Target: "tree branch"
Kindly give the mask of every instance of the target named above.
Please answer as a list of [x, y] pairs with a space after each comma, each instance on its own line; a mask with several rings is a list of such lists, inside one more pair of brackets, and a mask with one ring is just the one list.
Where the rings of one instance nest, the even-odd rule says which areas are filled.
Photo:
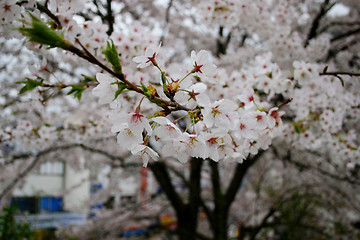
[[303, 170], [314, 170], [319, 173], [326, 176], [330, 177], [334, 179], [347, 182], [351, 184], [353, 184], [360, 185], [360, 181], [358, 181], [354, 179], [352, 179], [347, 176], [341, 176], [333, 174], [322, 169], [317, 167], [300, 162], [293, 160], [290, 158], [283, 158], [282, 160], [290, 163]]
[[333, 27], [342, 26], [346, 27], [351, 26], [355, 26], [360, 25], [360, 21], [356, 21], [352, 22], [331, 22], [328, 24], [322, 27], [319, 31], [320, 32], [324, 32], [328, 30], [329, 28]]
[[334, 37], [329, 41], [334, 42], [350, 36], [352, 35], [359, 34], [360, 32], [360, 28], [356, 28], [358, 29], [354, 29], [347, 32], [345, 32]]
[[360, 76], [360, 73], [345, 72], [343, 71], [329, 72], [325, 71], [327, 72], [323, 72], [318, 75], [331, 75], [337, 77], [339, 76], [337, 75], [343, 75], [356, 76]]
[[114, 21], [115, 21], [112, 11], [112, 0], [107, 0], [107, 4], [106, 7], [107, 11], [107, 15], [105, 17], [108, 23], [109, 28], [107, 32], [108, 36], [110, 36], [114, 30]]
[[240, 164], [239, 162], [237, 165], [234, 174], [225, 194], [225, 205], [227, 209], [230, 207], [239, 189], [244, 177], [247, 172], [247, 171], [252, 165], [256, 163], [256, 162], [261, 156], [264, 152], [262, 149], [261, 151], [259, 151], [257, 155], [250, 157]]
[[57, 16], [56, 16], [48, 9], [47, 4], [46, 2], [45, 5], [41, 5], [40, 3], [36, 3], [36, 5], [39, 10], [40, 11], [44, 13], [49, 16], [52, 20], [54, 20], [56, 24], [57, 24], [59, 28], [62, 28], [61, 22], [59, 20]]
[[305, 41], [304, 46], [305, 48], [309, 43], [309, 41], [317, 36], [317, 32], [321, 20], [326, 14], [336, 3], [334, 3], [329, 6], [330, 0], [325, 0], [321, 5], [319, 13], [315, 16], [311, 25], [311, 28]]
[[41, 155], [37, 156], [35, 158], [26, 169], [22, 172], [7, 186], [4, 189], [0, 194], [0, 200], [12, 190], [16, 184], [26, 176], [30, 171], [34, 169], [37, 164], [38, 164], [41, 159]]
[[222, 41], [223, 35], [224, 27], [222, 26], [220, 26], [219, 29], [217, 41], [217, 49], [216, 56], [219, 57], [220, 57], [221, 54], [226, 54], [226, 52], [229, 42], [230, 44], [231, 36], [231, 32], [229, 32], [224, 41]]
[[[128, 88], [129, 89], [139, 93], [143, 95], [145, 95], [143, 91], [137, 86], [126, 79], [124, 74], [120, 73], [116, 73], [102, 63], [85, 48], [78, 39], [76, 39], [77, 43], [82, 47], [83, 51], [72, 45], [67, 49], [65, 49], [86, 60], [96, 65], [104, 70], [113, 76], [117, 78], [126, 84], [127, 84]], [[170, 111], [182, 110], [189, 111], [190, 109], [177, 103], [178, 102], [172, 102], [165, 100], [160, 97], [154, 96], [153, 99], [154, 100], [163, 104], [162, 106], [165, 111]], [[168, 107], [172, 107], [174, 109], [168, 109]]]
[[167, 167], [164, 162], [158, 161], [156, 162], [150, 163], [148, 166], [154, 174], [155, 177], [157, 181], [165, 193], [171, 204], [176, 212], [182, 212], [184, 208], [184, 204], [179, 195], [176, 191], [174, 186], [169, 175]]
[[168, 6], [166, 10], [165, 19], [163, 29], [162, 35], [161, 36], [159, 42], [164, 42], [165, 35], [166, 33], [166, 29], [168, 25], [169, 22], [170, 10], [172, 6], [173, 0], [169, 0]]
[[349, 42], [346, 42], [343, 46], [338, 48], [339, 49], [329, 49], [326, 59], [327, 62], [332, 58], [336, 56], [339, 52], [344, 51], [348, 49], [352, 46], [360, 42], [359, 41], [358, 39], [353, 39]]

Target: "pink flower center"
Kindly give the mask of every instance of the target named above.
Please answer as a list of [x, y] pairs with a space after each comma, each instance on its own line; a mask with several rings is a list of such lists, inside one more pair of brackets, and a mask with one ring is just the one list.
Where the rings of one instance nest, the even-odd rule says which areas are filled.
[[141, 122], [141, 118], [143, 117], [145, 117], [137, 112], [135, 112], [132, 117], [132, 122], [136, 122], [135, 123]]
[[197, 64], [196, 60], [194, 66], [193, 64], [194, 68], [193, 70], [194, 72], [198, 72], [202, 73], [201, 68], [202, 67], [204, 66], [202, 65], [197, 65]]

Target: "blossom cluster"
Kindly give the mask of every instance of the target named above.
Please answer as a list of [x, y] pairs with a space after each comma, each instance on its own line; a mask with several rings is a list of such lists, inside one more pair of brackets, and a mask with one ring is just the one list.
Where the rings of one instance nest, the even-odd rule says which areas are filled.
[[[44, 56], [40, 68], [29, 67], [30, 77], [36, 77], [42, 81], [46, 79], [51, 84], [60, 82], [72, 84], [74, 76], [51, 72], [51, 66], [57, 60], [63, 60], [63, 69], [69, 69], [68, 65], [84, 70], [90, 75], [96, 76], [97, 86], [91, 91], [101, 105], [110, 104], [103, 128], [93, 126], [94, 132], [104, 137], [116, 134], [119, 145], [142, 158], [145, 166], [150, 158], [157, 159], [161, 156], [176, 158], [184, 163], [191, 157], [210, 158], [216, 161], [222, 159], [241, 162], [250, 154], [255, 154], [261, 149], [267, 149], [275, 137], [281, 136], [295, 148], [327, 151], [334, 142], [339, 146], [338, 152], [347, 151], [351, 154], [341, 154], [345, 160], [358, 159], [359, 151], [354, 137], [344, 138], [356, 134], [350, 131], [344, 132], [343, 127], [349, 119], [354, 120], [358, 114], [359, 99], [354, 92], [344, 88], [336, 77], [320, 76], [324, 66], [314, 62], [324, 57], [330, 46], [330, 35], [321, 34], [304, 45], [304, 39], [292, 27], [295, 23], [303, 26], [302, 20], [296, 23], [296, 17], [303, 18], [296, 9], [303, 6], [295, 1], [280, 1], [275, 5], [270, 1], [234, 1], [230, 0], [210, 1], [199, 1], [195, 5], [201, 19], [208, 26], [218, 24], [234, 32], [257, 35], [251, 41], [255, 47], [258, 42], [266, 40], [265, 44], [260, 44], [265, 51], [252, 50], [234, 51], [216, 59], [206, 50], [191, 51], [190, 55], [177, 62], [170, 47], [158, 43], [158, 36], [148, 34], [150, 27], [135, 21], [123, 31], [114, 31], [108, 36], [109, 26], [100, 20], [80, 20], [73, 15], [91, 3], [82, 0], [74, 1], [50, 1], [47, 7], [62, 26], [53, 29], [71, 45], [87, 51], [106, 66], [111, 67], [103, 53], [110, 38], [113, 43], [122, 66], [121, 72], [123, 79], [105, 72], [102, 67], [90, 67], [86, 60], [81, 60], [72, 53], [63, 51], [51, 52], [35, 43], [25, 45], [31, 50]], [[35, 1], [20, 2], [13, 0], [1, 1], [2, 20], [0, 28], [3, 36], [22, 38], [16, 28], [31, 25], [31, 18], [24, 11], [39, 19], [46, 17], [37, 10]], [[27, 149], [49, 146], [58, 139], [75, 139], [59, 132], [56, 124], [32, 126], [29, 122], [19, 121], [15, 129], [11, 129], [12, 139], [18, 139], [18, 144]], [[281, 121], [284, 114], [281, 101], [292, 98], [293, 102], [289, 104], [287, 114], [294, 114], [291, 123]], [[86, 135], [79, 134], [78, 141], [86, 140]], [[247, 64], [236, 64], [234, 59], [241, 61]], [[349, 56], [343, 55], [344, 61], [349, 61]], [[39, 86], [39, 93], [44, 89]], [[39, 96], [35, 93], [33, 99]], [[177, 39], [175, 45], [181, 41]]]
[[[221, 159], [241, 162], [250, 154], [255, 154], [261, 149], [267, 149], [273, 139], [280, 131], [282, 125], [281, 116], [285, 113], [277, 108], [271, 108], [270, 104], [260, 99], [251, 86], [251, 79], [255, 79], [257, 83], [261, 82], [260, 73], [242, 82], [244, 87], [248, 80], [249, 86], [243, 89], [239, 88], [237, 94], [231, 94], [232, 87], [218, 88], [224, 96], [222, 100], [214, 100], [209, 88], [220, 84], [211, 78], [217, 71], [216, 66], [212, 63], [209, 52], [202, 50], [197, 53], [194, 50], [191, 54], [191, 63], [183, 76], [169, 73], [161, 69], [166, 75], [175, 77], [165, 77], [164, 83], [159, 79], [154, 91], [160, 96], [183, 106], [188, 110], [181, 109], [170, 114], [163, 113], [160, 109], [152, 109], [148, 107], [147, 100], [141, 100], [135, 108], [126, 110], [119, 105], [113, 105], [113, 99], [116, 89], [113, 84], [116, 80], [107, 74], [97, 73], [97, 79], [100, 84], [93, 89], [93, 94], [98, 97], [100, 103], [110, 103], [112, 111], [110, 121], [112, 125], [112, 132], [116, 133], [119, 145], [142, 157], [145, 166], [151, 158], [155, 160], [159, 157], [159, 153], [164, 157], [173, 157], [184, 163], [191, 157], [208, 158], [218, 161]], [[140, 68], [145, 68], [151, 65], [160, 68], [157, 63], [159, 47], [149, 46], [143, 55], [133, 58]], [[276, 86], [277, 79], [276, 74], [280, 75], [280, 69], [276, 68], [274, 72], [274, 81]], [[125, 101], [121, 97], [114, 101]], [[267, 75], [267, 71], [262, 71], [263, 75]], [[264, 90], [267, 94], [270, 90]]]

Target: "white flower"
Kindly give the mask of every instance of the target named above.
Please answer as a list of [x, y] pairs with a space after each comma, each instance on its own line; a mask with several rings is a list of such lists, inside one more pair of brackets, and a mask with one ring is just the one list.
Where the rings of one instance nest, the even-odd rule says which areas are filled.
[[137, 111], [133, 112], [135, 113], [129, 113], [127, 119], [126, 118], [129, 127], [133, 132], [141, 134], [144, 131], [142, 130], [146, 130], [149, 135], [152, 133], [152, 129], [147, 118], [145, 117]]
[[319, 76], [318, 69], [318, 65], [313, 64], [309, 63], [305, 63], [304, 61], [296, 61], [293, 63], [294, 69], [295, 67], [294, 73], [294, 77], [298, 82], [300, 85], [304, 85], [307, 82]]
[[163, 147], [162, 152], [165, 157], [170, 156], [177, 158], [180, 162], [185, 163], [186, 163], [189, 157], [193, 157], [206, 158], [208, 155], [208, 150], [202, 137], [197, 135], [189, 134], [185, 132], [186, 133], [183, 133], [177, 138], [172, 141], [170, 141]]
[[7, 1], [2, 1], [0, 4], [0, 16], [1, 14], [0, 23], [4, 24], [9, 23], [10, 23], [18, 17], [21, 13], [21, 6], [20, 6], [16, 4], [16, 0], [5, 0]]
[[99, 102], [100, 104], [104, 104], [111, 103], [113, 100], [115, 96], [116, 90], [117, 92], [117, 86], [110, 83], [115, 82], [117, 80], [113, 78], [106, 74], [100, 73], [96, 73], [96, 78], [99, 83], [92, 91], [93, 95], [99, 98]]
[[206, 156], [217, 162], [218, 161], [223, 158], [227, 155], [231, 155], [233, 151], [231, 147], [231, 140], [228, 134], [224, 133], [223, 132], [215, 133], [205, 133], [203, 137], [204, 140], [208, 151], [208, 156]]
[[255, 98], [255, 94], [253, 88], [247, 87], [242, 92], [238, 97], [239, 100], [244, 104], [245, 108], [253, 107], [255, 106], [254, 102]]
[[180, 136], [181, 135], [181, 131], [176, 125], [166, 118], [164, 117], [157, 117], [152, 119], [155, 122], [159, 124], [159, 126], [154, 130], [155, 135], [161, 139], [166, 140], [174, 139]]
[[143, 166], [146, 167], [148, 163], [150, 158], [151, 158], [156, 161], [158, 160], [159, 155], [154, 150], [147, 146], [140, 144], [142, 145], [138, 145], [131, 150], [131, 153], [134, 155], [139, 155], [143, 161]]
[[209, 97], [207, 96], [205, 92], [207, 88], [206, 84], [201, 83], [197, 83], [189, 87], [189, 90], [183, 91], [178, 91], [175, 96], [174, 99], [180, 104], [184, 104], [189, 108], [194, 108], [198, 105], [203, 106], [207, 105], [211, 102], [210, 101]]
[[268, 117], [269, 115], [268, 121], [270, 129], [271, 128], [275, 127], [275, 125], [280, 124], [281, 124], [282, 120], [281, 122], [281, 116], [285, 114], [285, 112], [283, 111], [278, 111], [278, 109], [279, 108], [275, 107], [269, 110], [269, 112]]
[[143, 143], [143, 141], [142, 134], [136, 133], [131, 130], [127, 125], [128, 124], [121, 124], [123, 125], [118, 125], [116, 129], [111, 129], [113, 130], [117, 130], [118, 133], [117, 138], [117, 142], [120, 146], [129, 150], [133, 149], [136, 146], [142, 143]]
[[233, 101], [225, 99], [220, 100], [210, 105], [206, 106], [205, 106], [202, 112], [204, 118], [204, 122], [207, 127], [210, 128], [215, 124], [216, 126], [227, 129], [233, 129], [235, 125], [236, 120], [238, 116], [237, 112], [235, 112], [237, 106]]
[[210, 61], [210, 57], [209, 52], [204, 50], [201, 50], [196, 54], [195, 50], [191, 52], [191, 59], [193, 64], [193, 68], [192, 70], [195, 74], [201, 78], [205, 78], [206, 79], [214, 74], [216, 70], [216, 65], [215, 65]]
[[255, 118], [254, 120], [256, 120], [256, 128], [260, 130], [264, 129], [268, 127], [268, 117], [265, 112], [259, 111], [257, 109], [255, 116], [254, 114]]
[[177, 149], [179, 153], [183, 153], [184, 152], [193, 157], [197, 157], [204, 158], [207, 156], [205, 143], [201, 136], [196, 135], [192, 134], [189, 134], [185, 132], [176, 139], [174, 141], [175, 148]]
[[136, 136], [140, 135], [140, 137], [145, 129], [149, 135], [152, 133], [152, 129], [149, 123], [149, 120], [141, 114], [140, 113], [138, 109], [134, 112], [130, 112], [125, 115], [116, 116], [116, 115], [112, 117], [111, 122], [112, 120], [113, 124], [111, 131], [113, 132], [117, 132], [120, 130], [118, 129], [123, 129], [123, 124], [125, 124], [127, 128], [129, 128]]
[[138, 63], [137, 67], [140, 68], [144, 68], [152, 64], [156, 65], [157, 64], [155, 58], [158, 54], [159, 50], [161, 46], [161, 42], [156, 49], [156, 45], [152, 45], [146, 48], [145, 53], [144, 55], [135, 57], [133, 59], [134, 62]]
[[256, 129], [255, 131], [256, 125], [256, 120], [255, 122], [253, 116], [254, 114], [253, 113], [249, 113], [243, 112], [243, 113], [239, 115], [241, 116], [238, 123], [238, 128], [236, 132], [235, 132], [238, 137], [240, 137], [248, 139], [257, 139], [258, 135]]

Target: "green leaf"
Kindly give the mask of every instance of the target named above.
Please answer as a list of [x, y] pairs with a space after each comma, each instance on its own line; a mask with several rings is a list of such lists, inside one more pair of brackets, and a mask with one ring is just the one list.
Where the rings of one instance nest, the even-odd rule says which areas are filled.
[[302, 122], [294, 122], [293, 124], [295, 132], [298, 134], [304, 133], [306, 130], [306, 126], [304, 126]]
[[71, 87], [73, 88], [66, 94], [69, 95], [74, 94], [74, 97], [78, 99], [79, 100], [81, 100], [82, 94], [85, 89], [85, 87], [84, 86], [76, 85], [72, 85]]
[[164, 85], [166, 85], [168, 81], [165, 75], [165, 72], [163, 71], [161, 71], [161, 77], [163, 86]]
[[325, 66], [323, 70], [323, 73], [326, 73], [328, 69], [328, 66]]
[[149, 89], [143, 84], [144, 83], [140, 81], [141, 87], [143, 91], [146, 96], [151, 97], [151, 95], [149, 93]]
[[52, 47], [57, 47], [65, 49], [68, 49], [71, 45], [68, 41], [64, 40], [63, 37], [58, 34], [44, 23], [40, 20], [31, 14], [30, 15], [30, 16], [32, 20], [32, 27], [30, 28], [24, 28], [26, 27], [19, 28], [19, 31], [24, 35], [29, 37], [31, 42], [36, 42], [42, 44], [49, 45], [49, 47], [54, 48]]
[[125, 83], [121, 82], [114, 82], [110, 84], [113, 85], [115, 84], [118, 85], [118, 90], [116, 92], [113, 100], [115, 100], [127, 87], [127, 85]]
[[337, 75], [336, 77], [340, 80], [343, 87], [344, 87], [345, 83], [342, 77], [341, 77]]
[[80, 81], [80, 82], [84, 83], [95, 82], [97, 81], [95, 77], [92, 77], [82, 74], [81, 75], [84, 79]]
[[26, 85], [24, 86], [20, 89], [19, 94], [22, 94], [28, 91], [30, 91], [36, 88], [37, 87], [42, 85], [43, 81], [43, 80], [38, 81], [33, 79], [28, 78], [27, 77], [25, 81], [16, 82], [19, 83], [23, 83]]
[[299, 134], [302, 132], [300, 126], [298, 125], [294, 125], [295, 132]]
[[110, 39], [111, 40], [107, 42], [107, 47], [103, 52], [103, 53], [108, 61], [112, 64], [114, 72], [119, 74], [122, 73], [122, 67], [120, 61], [119, 56], [112, 40]]

